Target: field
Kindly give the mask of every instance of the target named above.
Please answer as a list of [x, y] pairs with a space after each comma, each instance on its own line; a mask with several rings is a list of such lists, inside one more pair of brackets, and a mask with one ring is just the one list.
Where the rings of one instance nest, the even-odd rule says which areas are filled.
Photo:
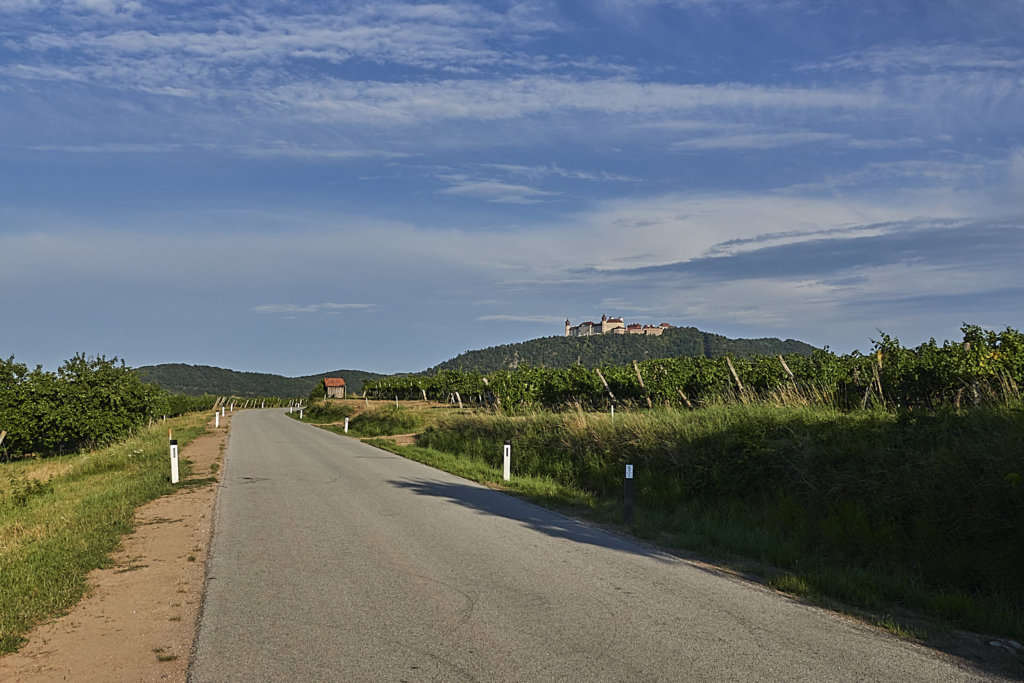
[[[461, 373], [387, 379], [369, 390], [391, 401], [346, 401], [309, 409], [303, 418], [340, 433], [344, 417], [350, 417], [350, 433], [410, 457], [607, 523], [621, 524], [624, 465], [633, 464], [636, 474], [636, 511], [632, 531], [661, 545], [691, 551], [763, 576], [771, 586], [822, 603], [871, 612], [875, 620], [897, 631], [922, 633], [960, 628], [1024, 639], [1024, 586], [1019, 578], [1024, 556], [1024, 408], [1018, 388], [1024, 377], [1024, 345], [1019, 332], [988, 333], [965, 325], [965, 341], [905, 349], [887, 337], [870, 356], [836, 357], [821, 351], [801, 365], [797, 359], [706, 360], [652, 361], [621, 368], [511, 371], [483, 376]], [[501, 482], [501, 452], [506, 439], [512, 443], [512, 483]], [[399, 441], [380, 436], [405, 434]]]

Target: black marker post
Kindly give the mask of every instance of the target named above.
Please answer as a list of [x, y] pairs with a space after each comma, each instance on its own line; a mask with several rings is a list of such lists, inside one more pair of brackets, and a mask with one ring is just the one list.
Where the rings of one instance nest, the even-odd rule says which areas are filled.
[[624, 496], [624, 522], [628, 527], [633, 525], [634, 489], [633, 465], [628, 463], [625, 467]]

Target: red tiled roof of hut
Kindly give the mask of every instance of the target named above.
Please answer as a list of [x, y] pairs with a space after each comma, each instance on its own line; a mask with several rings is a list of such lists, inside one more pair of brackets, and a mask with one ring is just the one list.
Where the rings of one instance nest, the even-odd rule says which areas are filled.
[[345, 386], [345, 381], [341, 378], [337, 378], [329, 377], [323, 379], [323, 382], [326, 387], [338, 387]]

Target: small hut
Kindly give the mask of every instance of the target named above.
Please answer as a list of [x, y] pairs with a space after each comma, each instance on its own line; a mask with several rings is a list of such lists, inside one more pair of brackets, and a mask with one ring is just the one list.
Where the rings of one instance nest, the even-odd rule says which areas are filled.
[[345, 398], [346, 392], [346, 387], [344, 379], [337, 377], [327, 377], [322, 380], [325, 391], [325, 396], [328, 398]]

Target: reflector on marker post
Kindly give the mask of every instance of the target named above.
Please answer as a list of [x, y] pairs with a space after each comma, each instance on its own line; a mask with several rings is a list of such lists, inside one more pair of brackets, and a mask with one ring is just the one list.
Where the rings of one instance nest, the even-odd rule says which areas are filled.
[[179, 483], [178, 453], [178, 448], [177, 441], [171, 438], [170, 443], [171, 478], [171, 483]]
[[504, 442], [503, 453], [503, 478], [506, 482], [510, 480], [511, 443], [509, 439]]
[[632, 464], [626, 464], [625, 469], [624, 494], [624, 523], [628, 526], [633, 525], [633, 509], [634, 487], [634, 468]]

